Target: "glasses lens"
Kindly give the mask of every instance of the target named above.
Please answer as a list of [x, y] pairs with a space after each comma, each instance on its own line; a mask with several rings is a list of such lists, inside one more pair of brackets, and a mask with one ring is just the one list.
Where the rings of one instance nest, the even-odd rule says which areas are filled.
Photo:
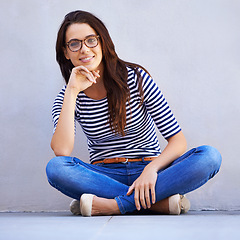
[[70, 41], [68, 45], [71, 51], [78, 51], [81, 47], [81, 42], [77, 40], [74, 40]]
[[84, 43], [85, 41], [86, 46], [92, 48], [97, 46], [98, 42], [98, 38], [95, 36], [91, 36], [89, 37], [86, 39], [85, 39]]

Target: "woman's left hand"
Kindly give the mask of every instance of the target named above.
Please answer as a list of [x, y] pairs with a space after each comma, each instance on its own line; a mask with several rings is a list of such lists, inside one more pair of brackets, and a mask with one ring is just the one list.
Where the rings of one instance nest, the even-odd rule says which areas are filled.
[[186, 150], [186, 140], [181, 130], [180, 132], [173, 136], [167, 139], [168, 143], [162, 153], [155, 159], [145, 167], [142, 173], [134, 182], [129, 188], [127, 194], [128, 196], [135, 191], [134, 195], [135, 203], [137, 210], [141, 210], [141, 206], [146, 209], [146, 207], [151, 208], [150, 193], [151, 192], [152, 205], [156, 202], [155, 191], [155, 187], [159, 170], [166, 168], [170, 164], [176, 159], [182, 155]]
[[[142, 173], [133, 183], [129, 188], [127, 193], [128, 197], [134, 191], [135, 191], [134, 196], [135, 203], [137, 210], [141, 210], [141, 206], [145, 209], [151, 207], [151, 203], [150, 199], [152, 200], [152, 204], [154, 204], [156, 200], [155, 193], [155, 188], [157, 177], [157, 171], [153, 169], [148, 165], [144, 168], [144, 169]], [[151, 199], [150, 196], [150, 192], [151, 194]]]

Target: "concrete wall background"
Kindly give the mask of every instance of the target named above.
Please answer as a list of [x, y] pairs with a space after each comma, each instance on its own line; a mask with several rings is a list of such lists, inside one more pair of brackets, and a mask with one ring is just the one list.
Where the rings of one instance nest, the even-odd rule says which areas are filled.
[[[45, 174], [45, 165], [54, 156], [49, 146], [52, 133], [51, 110], [53, 100], [63, 84], [59, 68], [55, 60], [55, 44], [58, 28], [66, 13], [78, 9], [90, 11], [100, 17], [109, 29], [119, 55], [123, 59], [141, 64], [148, 69], [162, 90], [182, 127], [188, 141], [188, 148], [205, 144], [211, 145], [219, 149], [223, 157], [223, 163], [220, 173], [203, 187], [188, 195], [192, 203], [192, 209], [240, 210], [240, 182], [238, 148], [239, 150], [239, 125], [240, 109], [239, 105], [240, 75], [240, 1], [236, 0], [130, 0], [113, 1], [107, 0], [90, 0], [86, 1], [74, 0], [22, 0], [0, 1], [0, 14], [1, 18], [0, 31], [0, 79], [1, 83], [0, 96], [0, 211], [42, 211], [67, 210], [70, 200], [49, 186]], [[79, 127], [73, 155], [87, 161], [88, 157], [86, 141]], [[164, 140], [159, 136], [161, 143], [165, 145]]]

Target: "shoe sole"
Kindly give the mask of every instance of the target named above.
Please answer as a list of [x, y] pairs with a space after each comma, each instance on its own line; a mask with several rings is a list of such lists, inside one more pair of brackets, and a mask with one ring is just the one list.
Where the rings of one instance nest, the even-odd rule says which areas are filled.
[[180, 194], [181, 202], [181, 213], [185, 213], [189, 211], [190, 207], [190, 202], [185, 196], [181, 195]]
[[75, 215], [81, 215], [80, 208], [80, 201], [74, 199], [70, 204], [70, 211]]

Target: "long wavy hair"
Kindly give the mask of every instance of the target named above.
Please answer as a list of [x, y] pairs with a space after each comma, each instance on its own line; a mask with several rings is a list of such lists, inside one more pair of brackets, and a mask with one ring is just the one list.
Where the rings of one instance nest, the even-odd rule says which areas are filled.
[[144, 68], [137, 64], [126, 62], [120, 59], [115, 51], [115, 47], [110, 36], [108, 31], [103, 22], [92, 14], [88, 12], [78, 10], [78, 11], [71, 12], [66, 15], [62, 23], [58, 32], [56, 44], [56, 59], [60, 67], [63, 76], [67, 85], [71, 72], [74, 66], [70, 60], [66, 59], [64, 52], [64, 50], [66, 47], [66, 32], [68, 28], [71, 24], [78, 23], [85, 23], [92, 27], [100, 37], [101, 47], [102, 47], [103, 59], [102, 59], [104, 67], [103, 76], [103, 80], [105, 88], [107, 92], [109, 119], [110, 126], [113, 132], [125, 135], [126, 119], [126, 104], [130, 99], [130, 91], [127, 82], [128, 75], [127, 66], [132, 67], [135, 71], [138, 77], [140, 83], [139, 86], [139, 93], [143, 102], [143, 96], [141, 84], [142, 79], [140, 74], [138, 70], [138, 67]]

